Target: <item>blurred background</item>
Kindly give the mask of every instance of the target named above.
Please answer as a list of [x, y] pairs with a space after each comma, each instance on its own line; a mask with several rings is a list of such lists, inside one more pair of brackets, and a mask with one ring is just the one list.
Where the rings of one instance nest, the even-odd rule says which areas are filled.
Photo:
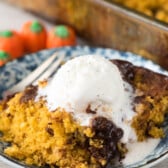
[[[27, 20], [31, 21], [38, 20], [45, 28], [48, 32], [56, 25], [63, 25], [68, 26], [74, 30], [75, 36], [77, 33], [77, 39], [76, 43], [66, 44], [67, 45], [90, 45], [98, 47], [103, 47], [112, 48], [124, 51], [130, 51], [152, 60], [168, 70], [168, 30], [167, 26], [168, 18], [168, 2], [165, 0], [145, 0], [141, 1], [133, 0], [81, 0], [35, 0], [37, 1], [29, 0], [0, 0], [0, 16], [1, 24], [0, 29], [1, 31], [14, 29], [18, 31], [22, 31], [23, 26]], [[65, 29], [60, 28], [59, 31], [65, 33]]]

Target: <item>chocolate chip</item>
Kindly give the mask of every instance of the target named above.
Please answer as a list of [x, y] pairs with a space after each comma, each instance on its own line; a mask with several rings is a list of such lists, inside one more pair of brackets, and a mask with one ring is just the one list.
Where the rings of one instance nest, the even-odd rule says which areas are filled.
[[48, 127], [46, 127], [46, 131], [52, 136], [54, 136], [54, 132], [52, 128]]
[[31, 85], [27, 87], [26, 88], [23, 93], [22, 97], [20, 98], [20, 102], [23, 103], [25, 103], [29, 101], [29, 100], [33, 100], [36, 96], [37, 95], [37, 91], [38, 87], [36, 86]]
[[93, 142], [95, 140], [99, 140], [103, 142], [101, 149], [94, 146], [90, 146], [89, 149], [92, 156], [97, 159], [105, 159], [107, 162], [108, 164], [108, 161], [118, 158], [120, 159], [121, 155], [121, 154], [118, 148], [118, 144], [123, 136], [123, 130], [120, 128], [116, 127], [116, 125], [111, 121], [103, 117], [97, 117], [92, 120], [92, 128], [94, 133], [95, 131], [95, 134], [93, 138]]
[[91, 110], [91, 108], [89, 104], [86, 110], [86, 113], [91, 114], [96, 114], [96, 111]]

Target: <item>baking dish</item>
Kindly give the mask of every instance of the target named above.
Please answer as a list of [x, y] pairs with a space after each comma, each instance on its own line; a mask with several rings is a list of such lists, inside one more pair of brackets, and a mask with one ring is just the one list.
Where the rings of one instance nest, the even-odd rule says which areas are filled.
[[73, 27], [81, 37], [83, 37], [88, 40], [91, 44], [95, 46], [108, 47], [124, 51], [130, 51], [141, 55], [152, 60], [160, 65], [166, 69], [168, 69], [168, 26], [166, 23], [158, 21], [154, 19], [132, 10], [114, 3], [103, 0], [42, 0], [44, 1], [39, 0], [33, 1], [35, 0], [4, 0], [4, 2], [10, 2], [10, 3], [30, 11], [43, 17], [53, 22], [58, 23], [64, 23], [69, 25]]

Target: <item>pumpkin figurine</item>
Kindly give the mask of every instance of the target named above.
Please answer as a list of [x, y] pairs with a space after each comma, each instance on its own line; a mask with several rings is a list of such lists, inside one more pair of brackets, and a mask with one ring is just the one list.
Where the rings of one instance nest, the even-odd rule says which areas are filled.
[[1, 50], [0, 53], [0, 66], [2, 66], [7, 62], [8, 62], [10, 58], [8, 53], [5, 52]]
[[0, 34], [0, 50], [1, 50], [7, 53], [11, 56], [11, 59], [19, 58], [20, 57], [24, 54], [24, 50], [21, 37], [20, 37], [19, 33], [16, 33], [18, 32], [11, 30], [13, 31], [1, 31]]
[[45, 28], [40, 22], [36, 21], [29, 21], [25, 23], [22, 28], [21, 33], [25, 48], [26, 52], [30, 53], [35, 52], [36, 52], [45, 48], [46, 44], [47, 33]]
[[47, 48], [52, 48], [66, 46], [72, 46], [76, 45], [76, 35], [73, 29], [67, 26], [61, 25], [59, 25], [57, 26], [51, 30], [48, 34], [47, 43]]

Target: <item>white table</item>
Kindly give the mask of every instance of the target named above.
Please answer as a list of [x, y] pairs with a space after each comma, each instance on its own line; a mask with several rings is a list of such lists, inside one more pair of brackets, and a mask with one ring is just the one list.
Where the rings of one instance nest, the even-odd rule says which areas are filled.
[[[43, 22], [48, 30], [54, 26], [54, 25], [45, 21], [40, 18], [36, 17], [29, 13], [26, 13], [26, 12], [19, 9], [17, 9], [11, 6], [5, 4], [1, 2], [0, 3], [0, 30], [13, 29], [14, 29], [19, 31], [21, 28], [24, 22], [28, 21], [29, 20], [33, 20], [37, 19]], [[152, 168], [168, 168], [168, 159], [167, 159]], [[0, 158], [0, 168], [14, 168], [6, 164], [5, 164]], [[80, 40], [78, 40], [79, 44], [83, 44], [84, 43]]]

